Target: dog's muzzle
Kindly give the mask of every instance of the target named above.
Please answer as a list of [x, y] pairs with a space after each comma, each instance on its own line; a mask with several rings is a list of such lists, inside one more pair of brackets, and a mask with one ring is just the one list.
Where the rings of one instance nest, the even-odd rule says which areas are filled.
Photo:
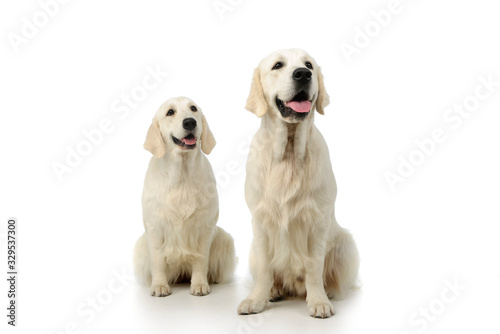
[[179, 139], [174, 136], [172, 136], [172, 139], [175, 144], [181, 147], [181, 149], [185, 149], [187, 150], [196, 148], [197, 138], [191, 133], [185, 137], [181, 139]]
[[301, 91], [293, 97], [291, 101], [285, 102], [276, 97], [276, 103], [279, 110], [283, 118], [289, 117], [300, 120], [304, 119], [309, 113], [311, 109], [312, 104], [307, 93], [303, 91]]

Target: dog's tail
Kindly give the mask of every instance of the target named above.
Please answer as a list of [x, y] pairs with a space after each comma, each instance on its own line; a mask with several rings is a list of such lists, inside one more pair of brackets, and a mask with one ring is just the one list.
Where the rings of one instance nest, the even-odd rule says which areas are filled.
[[325, 290], [330, 298], [333, 297], [337, 300], [342, 299], [350, 290], [358, 287], [357, 279], [359, 264], [359, 256], [357, 248], [352, 236], [349, 231], [337, 225], [338, 227], [335, 232], [332, 245], [325, 258], [324, 275]]
[[208, 280], [211, 283], [223, 283], [228, 282], [232, 279], [236, 264], [237, 264], [237, 259], [235, 255], [235, 251], [233, 238], [221, 228], [217, 226], [213, 237], [210, 250]]
[[133, 263], [134, 261], [134, 270], [136, 278], [141, 285], [150, 287], [152, 279], [151, 273], [150, 264], [148, 253], [148, 250], [146, 234], [144, 233], [137, 241], [135, 245]]

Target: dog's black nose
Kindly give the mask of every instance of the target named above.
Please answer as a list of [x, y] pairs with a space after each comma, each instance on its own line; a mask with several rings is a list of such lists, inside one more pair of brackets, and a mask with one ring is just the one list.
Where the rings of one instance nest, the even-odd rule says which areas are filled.
[[189, 131], [191, 131], [196, 127], [197, 123], [195, 119], [193, 118], [187, 118], [183, 120], [183, 128]]
[[312, 76], [312, 72], [309, 69], [305, 68], [296, 68], [298, 69], [294, 70], [293, 75], [292, 74], [293, 79], [297, 81], [302, 84], [305, 84], [310, 81]]

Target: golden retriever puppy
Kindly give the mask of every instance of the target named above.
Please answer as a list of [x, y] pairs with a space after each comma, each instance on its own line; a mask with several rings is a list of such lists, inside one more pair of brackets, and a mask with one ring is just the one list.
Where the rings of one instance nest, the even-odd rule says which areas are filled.
[[190, 279], [191, 284], [190, 293], [197, 296], [203, 296], [210, 292], [209, 283], [225, 282], [231, 279], [236, 264], [233, 238], [222, 229], [216, 226], [219, 210], [215, 177], [208, 159], [203, 153], [209, 154], [216, 143], [200, 107], [186, 97], [168, 99], [158, 110], [148, 131], [144, 147], [153, 154], [146, 174], [142, 196], [143, 218], [145, 232], [137, 241], [134, 252], [134, 266], [136, 276], [140, 282], [150, 286], [150, 292], [152, 296], [162, 297], [171, 294], [170, 284]]
[[314, 109], [322, 115], [329, 102], [319, 67], [311, 56], [302, 50], [292, 49], [277, 51], [263, 59], [254, 73], [250, 94], [245, 107], [262, 119], [260, 128], [253, 138], [247, 163], [245, 192], [246, 202], [251, 212], [254, 237], [250, 253], [250, 265], [255, 284], [250, 294], [238, 307], [238, 314], [258, 313], [264, 310], [268, 300], [276, 301], [289, 296], [306, 296], [309, 315], [314, 317], [325, 318], [332, 316], [334, 311], [330, 298], [341, 298], [348, 290], [356, 285], [359, 262], [357, 248], [350, 233], [339, 225], [335, 219], [334, 206], [337, 191], [326, 142], [314, 124]]

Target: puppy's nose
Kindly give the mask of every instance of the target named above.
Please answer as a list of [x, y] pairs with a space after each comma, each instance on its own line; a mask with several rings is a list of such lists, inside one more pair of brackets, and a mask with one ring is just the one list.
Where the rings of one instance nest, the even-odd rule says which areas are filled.
[[183, 120], [183, 128], [189, 131], [191, 131], [196, 127], [197, 123], [195, 119], [193, 118], [187, 118]]
[[305, 68], [296, 68], [298, 69], [294, 70], [293, 75], [292, 74], [293, 79], [297, 81], [302, 84], [305, 84], [310, 81], [312, 76], [312, 72], [309, 69]]

